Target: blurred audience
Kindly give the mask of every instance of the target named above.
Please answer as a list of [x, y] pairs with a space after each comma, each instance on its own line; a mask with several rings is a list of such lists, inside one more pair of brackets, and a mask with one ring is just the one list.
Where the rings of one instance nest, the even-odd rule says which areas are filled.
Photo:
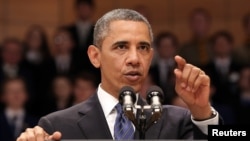
[[248, 112], [246, 111], [250, 111], [250, 67], [249, 65], [244, 67], [243, 67], [240, 73], [239, 88], [240, 104], [240, 108], [239, 106], [238, 111], [240, 113], [236, 114], [238, 115], [238, 120], [240, 124], [250, 124], [250, 115], [246, 113]]
[[29, 65], [32, 70], [34, 82], [36, 83], [35, 98], [36, 102], [34, 103], [38, 103], [41, 99], [46, 92], [47, 94], [48, 84], [48, 80], [44, 79], [48, 76], [47, 75], [44, 71], [45, 70], [44, 65], [48, 60], [51, 56], [50, 49], [48, 45], [48, 41], [46, 32], [42, 26], [38, 25], [33, 25], [29, 26], [26, 32], [25, 37], [23, 42], [25, 51], [24, 54], [24, 58], [25, 62]]
[[48, 70], [52, 79], [56, 76], [60, 74], [69, 75], [73, 75], [79, 71], [78, 68], [78, 61], [80, 61], [81, 60], [77, 60], [76, 56], [75, 56], [71, 53], [73, 49], [75, 44], [74, 43], [73, 38], [69, 32], [65, 27], [59, 27], [55, 33], [53, 45], [54, 51], [53, 57], [49, 59], [47, 63], [46, 69], [51, 68]]
[[4, 110], [0, 111], [0, 140], [3, 141], [15, 141], [16, 139], [20, 134], [22, 132], [27, 128], [29, 127], [33, 127], [37, 124], [38, 120], [38, 118], [34, 117], [28, 113], [27, 114], [26, 107], [26, 103], [28, 99], [29, 98], [27, 88], [26, 90], [26, 85], [24, 80], [20, 78], [10, 78], [3, 82], [1, 92], [1, 99], [4, 104]]
[[233, 105], [236, 103], [237, 99], [236, 88], [237, 90], [237, 82], [239, 78], [239, 71], [241, 66], [236, 63], [235, 60], [232, 55], [233, 53], [233, 49], [234, 43], [233, 36], [228, 32], [223, 30], [215, 33], [211, 38], [211, 43], [214, 56], [212, 60], [204, 67], [204, 69], [209, 76], [210, 76], [212, 85], [215, 87], [215, 94], [212, 96], [212, 100], [220, 103], [224, 103]]
[[49, 57], [50, 57], [50, 50], [48, 44], [46, 32], [41, 25], [33, 25], [29, 27], [26, 33], [24, 41], [25, 54], [25, 58], [27, 62], [28, 62], [35, 67], [39, 67], [40, 68], [42, 63]]
[[77, 58], [80, 67], [79, 69], [83, 71], [91, 71], [97, 73], [95, 74], [100, 76], [100, 74], [99, 69], [96, 69], [91, 63], [89, 59], [87, 54], [87, 50], [89, 45], [93, 44], [93, 37], [94, 25], [95, 23], [92, 18], [95, 8], [95, 1], [93, 0], [75, 0], [75, 7], [77, 19], [74, 23], [68, 26], [67, 27], [69, 31], [71, 34], [73, 41], [75, 44], [75, 48], [72, 50], [75, 57]]
[[1, 50], [0, 67], [0, 83], [4, 80], [9, 78], [22, 77], [24, 78], [25, 82], [26, 84], [27, 82], [28, 90], [30, 95], [30, 99], [34, 100], [35, 90], [34, 77], [33, 72], [27, 63], [24, 62], [23, 57], [24, 53], [24, 49], [22, 45], [21, 41], [15, 38], [6, 38], [3, 42]]
[[190, 15], [189, 21], [191, 33], [191, 39], [187, 42], [183, 44], [179, 51], [179, 54], [183, 57], [190, 63], [197, 66], [202, 66], [209, 62], [212, 56], [210, 44], [209, 46], [209, 32], [211, 24], [211, 17], [209, 13], [206, 9], [202, 8], [197, 8], [193, 10]]
[[169, 103], [171, 99], [171, 98], [175, 93], [175, 89], [174, 87], [175, 83], [175, 79], [174, 70], [176, 66], [176, 64], [174, 58], [175, 55], [179, 45], [178, 44], [178, 40], [176, 36], [172, 33], [168, 32], [162, 32], [157, 35], [155, 41], [156, 54], [157, 54], [156, 62], [155, 64], [151, 66], [150, 70], [155, 83], [162, 88], [165, 94], [165, 104]]
[[74, 99], [73, 104], [77, 104], [88, 99], [88, 98], [96, 93], [96, 89], [98, 86], [98, 82], [96, 77], [93, 73], [89, 72], [82, 72], [75, 77], [74, 82]]
[[246, 14], [243, 18], [242, 22], [243, 28], [245, 35], [245, 40], [241, 45], [240, 47], [236, 48], [235, 55], [237, 59], [237, 63], [244, 65], [249, 64], [250, 64], [250, 12]]
[[48, 104], [49, 108], [48, 114], [55, 111], [64, 109], [69, 107], [72, 106], [73, 98], [73, 85], [71, 80], [68, 76], [64, 75], [58, 75], [53, 79], [52, 84], [51, 92], [50, 104]]
[[211, 82], [211, 86], [213, 90], [214, 94], [213, 92], [211, 96], [211, 101], [216, 110], [218, 110], [224, 118], [225, 119], [225, 123], [231, 124], [236, 122], [235, 113], [237, 109], [239, 97], [237, 93], [237, 83], [239, 79], [239, 75], [240, 65], [238, 65], [232, 55], [233, 51], [234, 41], [232, 36], [228, 31], [222, 30], [215, 33], [214, 34], [211, 38], [211, 47], [214, 55], [211, 61], [206, 65], [205, 64], [204, 71], [210, 76]]

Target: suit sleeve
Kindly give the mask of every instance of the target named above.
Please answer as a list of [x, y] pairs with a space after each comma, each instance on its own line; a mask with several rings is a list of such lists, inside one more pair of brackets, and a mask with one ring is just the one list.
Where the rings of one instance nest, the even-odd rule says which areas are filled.
[[38, 126], [42, 127], [48, 134], [52, 134], [56, 131], [55, 130], [51, 122], [52, 121], [48, 121], [50, 120], [46, 117], [43, 117], [39, 120], [38, 125]]

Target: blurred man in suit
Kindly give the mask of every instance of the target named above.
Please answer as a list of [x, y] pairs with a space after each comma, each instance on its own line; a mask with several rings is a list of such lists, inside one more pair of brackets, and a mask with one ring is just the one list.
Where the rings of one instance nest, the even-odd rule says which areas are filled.
[[14, 141], [19, 135], [22, 132], [27, 128], [29, 127], [33, 127], [37, 124], [38, 120], [34, 117], [28, 114], [25, 108], [28, 97], [27, 91], [26, 89], [25, 82], [20, 78], [12, 78], [7, 80], [3, 83], [2, 88], [1, 97], [4, 104], [4, 110], [0, 112], [0, 140], [3, 141]]
[[75, 23], [72, 24], [68, 26], [67, 27], [73, 38], [73, 40], [75, 44], [75, 46], [72, 51], [74, 57], [78, 58], [78, 63], [83, 67], [79, 68], [82, 70], [93, 71], [97, 73], [95, 74], [99, 74], [99, 73], [98, 69], [95, 69], [90, 62], [87, 53], [88, 46], [92, 44], [93, 42], [94, 20], [93, 22], [92, 16], [95, 8], [95, 5], [94, 0], [75, 0], [75, 7], [77, 19], [76, 19]]
[[175, 80], [174, 69], [176, 68], [176, 64], [174, 58], [177, 52], [178, 46], [178, 40], [176, 36], [173, 33], [169, 32], [162, 32], [157, 35], [155, 41], [156, 51], [157, 57], [154, 65], [151, 66], [150, 70], [154, 80], [156, 84], [162, 88], [165, 94], [165, 104], [169, 104], [171, 99], [175, 94], [174, 86], [175, 84]]
[[[153, 36], [151, 27], [146, 18], [134, 10], [126, 9], [116, 9], [107, 13], [97, 21], [94, 32], [94, 45], [89, 46], [88, 54], [92, 64], [101, 70], [101, 81], [96, 94], [83, 102], [68, 109], [47, 115], [40, 120], [39, 125], [34, 128], [29, 128], [19, 136], [18, 141], [25, 141], [51, 139], [57, 140], [60, 139], [113, 139], [117, 140], [128, 139], [139, 139], [139, 132], [126, 117], [122, 113], [121, 105], [118, 100], [120, 89], [125, 86], [130, 86], [134, 89], [136, 93], [139, 92], [147, 76], [151, 61], [153, 57], [153, 47], [152, 49]], [[175, 60], [179, 66], [174, 70], [176, 77], [176, 91], [187, 104], [190, 111], [183, 108], [171, 106], [164, 106], [161, 118], [146, 131], [145, 139], [183, 139], [206, 138], [208, 124], [219, 124], [219, 114], [210, 107], [209, 100], [209, 95], [210, 81], [208, 76], [200, 69], [188, 63], [181, 56], [176, 56]], [[137, 105], [146, 105], [145, 101], [138, 94]], [[123, 131], [128, 134], [121, 135], [119, 131]], [[147, 111], [146, 114], [151, 116], [151, 111]], [[119, 127], [124, 124], [118, 121], [125, 121], [124, 126]], [[137, 110], [136, 114], [141, 113]]]
[[[20, 40], [10, 37], [12, 38], [8, 38], [4, 39], [2, 49], [1, 47], [0, 66], [0, 83], [1, 83], [6, 79], [18, 77], [22, 77], [27, 85], [29, 97], [29, 103], [33, 101], [35, 98], [35, 93], [37, 84], [38, 83], [34, 82], [34, 77], [33, 72], [31, 68], [27, 63], [28, 62], [23, 61], [23, 53], [24, 49]], [[31, 110], [33, 113], [33, 109], [32, 108], [28, 110]]]
[[184, 43], [182, 47], [179, 51], [179, 54], [183, 57], [189, 62], [197, 66], [202, 66], [209, 62], [212, 56], [211, 49], [209, 43], [209, 32], [211, 24], [211, 17], [209, 13], [206, 9], [202, 8], [195, 8], [190, 14], [190, 15], [189, 23], [192, 36], [191, 34], [191, 39], [185, 43]]

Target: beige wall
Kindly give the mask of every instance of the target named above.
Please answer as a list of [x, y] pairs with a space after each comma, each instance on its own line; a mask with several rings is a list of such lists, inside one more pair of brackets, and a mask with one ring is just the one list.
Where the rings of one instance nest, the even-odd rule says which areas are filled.
[[[190, 34], [188, 28], [187, 20], [188, 14], [194, 7], [205, 7], [210, 11], [213, 18], [211, 33], [219, 29], [226, 29], [233, 33], [237, 44], [238, 44], [244, 39], [244, 35], [241, 23], [242, 16], [247, 12], [249, 12], [250, 6], [250, 0], [96, 0], [96, 10], [94, 14], [94, 20], [106, 12], [114, 8], [132, 8], [139, 4], [144, 4], [150, 12], [150, 18], [155, 34], [162, 30], [169, 30], [173, 32], [183, 41], [187, 40]], [[73, 6], [73, 0], [0, 0], [0, 41], [7, 36], [15, 36], [21, 39], [24, 35], [27, 28], [32, 24], [40, 24], [44, 26], [50, 38], [53, 34], [54, 31], [57, 26], [72, 23], [75, 18]]]

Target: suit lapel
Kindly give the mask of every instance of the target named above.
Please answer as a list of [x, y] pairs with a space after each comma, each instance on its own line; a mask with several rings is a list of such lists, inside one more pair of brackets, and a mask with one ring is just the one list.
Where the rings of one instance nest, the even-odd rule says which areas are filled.
[[85, 102], [82, 108], [82, 109], [79, 110], [79, 113], [83, 115], [82, 116], [78, 122], [78, 125], [88, 140], [89, 139], [112, 139], [112, 135], [111, 134], [103, 112], [102, 108], [98, 99], [97, 94], [96, 94], [93, 96]]
[[[160, 120], [154, 124], [147, 130], [145, 135], [145, 139], [155, 139], [159, 138], [161, 129], [162, 127], [161, 128], [162, 123], [161, 125], [161, 120]], [[147, 105], [147, 102], [139, 96], [137, 104], [140, 105]], [[151, 115], [151, 110], [145, 110], [144, 113], [145, 114], [147, 118], [147, 123], [149, 119], [150, 119]], [[136, 130], [135, 135], [135, 139], [140, 139], [140, 134], [138, 130]], [[138, 120], [141, 112], [139, 111], [141, 110], [137, 110], [137, 113], [136, 116]]]

